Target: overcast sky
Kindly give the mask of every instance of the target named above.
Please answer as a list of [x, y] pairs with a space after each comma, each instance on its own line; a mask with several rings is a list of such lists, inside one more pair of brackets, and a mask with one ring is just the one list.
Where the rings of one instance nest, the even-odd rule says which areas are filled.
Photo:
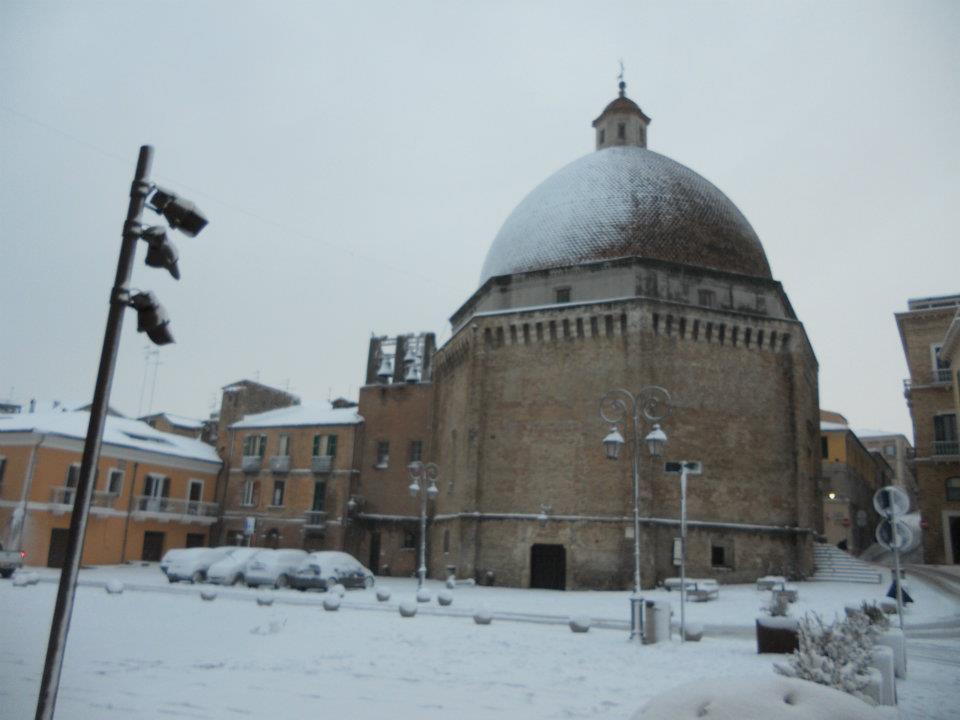
[[129, 186], [140, 144], [155, 145], [154, 179], [196, 201], [211, 221], [199, 238], [171, 234], [180, 249], [181, 282], [137, 263], [133, 286], [155, 291], [171, 315], [177, 344], [160, 349], [155, 396], [134, 314], [126, 316], [111, 405], [128, 414], [162, 410], [199, 417], [214, 409], [220, 387], [244, 377], [287, 388], [309, 401], [358, 393], [370, 335], [429, 330], [448, 338], [448, 316], [475, 290], [486, 251], [510, 210], [545, 177], [594, 148], [590, 122], [615, 95], [619, 58], [625, 63], [629, 94], [652, 119], [648, 146], [707, 176], [738, 205], [755, 229], [813, 344], [820, 363], [821, 406], [845, 413], [854, 425], [912, 433], [901, 389], [906, 368], [893, 315], [912, 297], [959, 292], [960, 2], [400, 2], [56, 2], [5, 0], [0, 4], [0, 399], [88, 402], [92, 394]]

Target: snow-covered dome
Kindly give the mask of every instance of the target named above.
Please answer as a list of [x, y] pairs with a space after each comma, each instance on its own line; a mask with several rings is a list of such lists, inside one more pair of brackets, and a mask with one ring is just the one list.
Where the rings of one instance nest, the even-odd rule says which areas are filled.
[[651, 258], [765, 278], [772, 277], [760, 240], [742, 213], [718, 188], [692, 170], [664, 156], [637, 145], [602, 146], [602, 134], [598, 136], [598, 150], [567, 165], [535, 188], [511, 213], [494, 240], [482, 267], [481, 284], [491, 277], [622, 257]]

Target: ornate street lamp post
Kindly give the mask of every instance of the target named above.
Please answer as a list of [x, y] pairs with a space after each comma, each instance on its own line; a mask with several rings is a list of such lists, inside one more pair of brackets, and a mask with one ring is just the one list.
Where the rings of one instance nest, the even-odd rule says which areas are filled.
[[427, 571], [426, 564], [426, 520], [428, 500], [434, 500], [440, 492], [436, 485], [439, 474], [437, 466], [432, 463], [424, 463], [420, 461], [413, 461], [407, 466], [411, 482], [408, 488], [412, 497], [420, 499], [420, 529], [419, 548], [418, 589], [423, 586]]
[[644, 439], [651, 459], [662, 456], [667, 437], [658, 423], [670, 415], [671, 409], [671, 399], [667, 390], [658, 386], [646, 386], [635, 395], [624, 389], [609, 390], [600, 400], [600, 417], [606, 422], [611, 424], [610, 433], [602, 440], [609, 460], [617, 460], [621, 447], [626, 443], [619, 424], [629, 425], [629, 429], [625, 428], [628, 435], [632, 432], [632, 451], [634, 550], [634, 593], [631, 599], [631, 639], [643, 633], [642, 607], [640, 603], [641, 583], [639, 489], [639, 468], [641, 417], [653, 426]]

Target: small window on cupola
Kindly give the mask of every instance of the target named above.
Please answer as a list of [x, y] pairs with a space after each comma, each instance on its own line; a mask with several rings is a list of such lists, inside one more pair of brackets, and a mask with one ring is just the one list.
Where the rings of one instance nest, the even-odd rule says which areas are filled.
[[599, 143], [602, 144], [605, 142], [605, 129], [600, 129], [599, 132]]
[[617, 135], [618, 139], [625, 139], [625, 133], [626, 127], [625, 123], [618, 123], [617, 130]]

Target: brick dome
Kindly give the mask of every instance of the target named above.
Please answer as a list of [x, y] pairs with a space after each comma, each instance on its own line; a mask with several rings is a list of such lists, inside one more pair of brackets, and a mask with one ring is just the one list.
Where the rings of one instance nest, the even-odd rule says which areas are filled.
[[510, 214], [492, 243], [482, 268], [481, 284], [491, 277], [623, 257], [649, 258], [770, 279], [772, 274], [759, 238], [738, 208], [714, 185], [685, 166], [645, 148], [629, 145], [603, 148], [565, 166], [534, 189]]

